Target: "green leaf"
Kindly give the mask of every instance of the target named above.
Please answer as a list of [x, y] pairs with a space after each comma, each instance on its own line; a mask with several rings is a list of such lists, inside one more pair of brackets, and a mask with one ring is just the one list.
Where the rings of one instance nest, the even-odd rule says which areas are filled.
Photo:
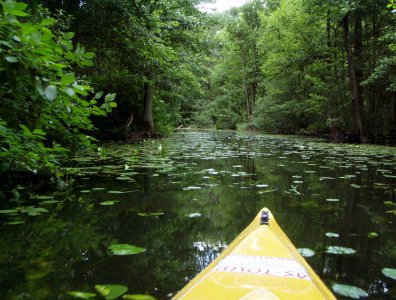
[[13, 48], [11, 44], [8, 42], [4, 41], [0, 41], [0, 45], [1, 44], [9, 48]]
[[132, 294], [127, 294], [123, 296], [122, 299], [127, 300], [156, 300], [156, 298], [152, 296], [148, 295], [140, 294], [136, 294], [130, 295]]
[[52, 101], [56, 98], [57, 94], [57, 90], [56, 86], [52, 85], [49, 85], [45, 90], [45, 94], [46, 98], [50, 101]]
[[63, 34], [63, 39], [68, 40], [70, 40], [74, 37], [75, 33], [71, 32], [68, 32]]
[[37, 92], [42, 96], [46, 95], [45, 94], [45, 91], [44, 86], [41, 80], [36, 80], [36, 83], [35, 84]]
[[360, 288], [354, 286], [341, 284], [334, 284], [333, 283], [332, 288], [334, 291], [336, 293], [342, 296], [351, 298], [355, 299], [359, 299], [364, 297], [368, 297], [369, 296], [368, 293]]
[[298, 248], [297, 251], [304, 257], [313, 257], [315, 255], [315, 251], [311, 249], [307, 248]]
[[96, 54], [93, 52], [87, 52], [84, 54], [84, 58], [89, 59], [93, 59], [94, 58]]
[[146, 250], [145, 248], [141, 248], [133, 245], [127, 244], [114, 244], [110, 246], [109, 245], [108, 250], [114, 255], [133, 255], [145, 252]]
[[96, 93], [94, 97], [94, 99], [98, 99], [102, 97], [103, 93], [103, 91], [100, 91]]
[[40, 129], [35, 129], [33, 132], [33, 134], [44, 136], [47, 134], [42, 130]]
[[47, 18], [43, 20], [42, 20], [41, 24], [45, 26], [49, 26], [55, 24], [56, 20], [52, 18]]
[[96, 295], [95, 293], [91, 293], [78, 291], [71, 291], [67, 293], [67, 294], [73, 297], [81, 299], [91, 299], [95, 297], [96, 297]]
[[46, 19], [45, 19], [41, 21], [41, 25], [47, 26], [54, 25], [56, 21], [56, 20], [52, 18], [48, 18]]
[[111, 291], [109, 288], [104, 285], [95, 285], [95, 289], [101, 296], [105, 297], [109, 295]]
[[65, 73], [67, 74], [63, 74], [61, 80], [61, 84], [66, 85], [68, 85], [74, 82], [75, 81], [75, 77], [74, 73]]
[[18, 58], [13, 56], [7, 56], [5, 57], [6, 61], [8, 61], [10, 63], [16, 63], [18, 62]]
[[104, 285], [95, 285], [95, 290], [107, 300], [112, 300], [117, 298], [121, 296], [127, 292], [129, 288], [123, 285], [113, 284], [106, 284]]
[[115, 102], [111, 102], [110, 105], [110, 107], [115, 108], [117, 107], [117, 103]]
[[385, 275], [385, 276], [390, 278], [396, 280], [396, 269], [394, 268], [383, 268], [382, 271], [383, 275]]
[[329, 246], [326, 251], [326, 253], [338, 255], [351, 255], [356, 253], [356, 249], [355, 251], [354, 249], [340, 246]]
[[16, 16], [27, 16], [28, 14], [24, 12], [28, 5], [22, 2], [17, 2], [9, 0], [8, 0], [3, 3], [3, 9], [5, 13], [10, 14]]
[[15, 9], [16, 3], [15, 1], [8, 0], [6, 1], [1, 5], [3, 5], [3, 9], [5, 13], [10, 13]]
[[23, 134], [29, 137], [33, 138], [34, 136], [30, 130], [25, 125], [21, 124], [19, 124], [20, 128], [23, 130]]
[[113, 94], [107, 94], [105, 97], [105, 102], [110, 102], [114, 100], [116, 96], [116, 93], [111, 93]]
[[21, 11], [27, 10], [25, 9], [29, 6], [25, 3], [21, 2], [15, 2], [15, 6], [14, 10]]
[[69, 97], [73, 97], [76, 93], [72, 88], [68, 87], [64, 88], [63, 90]]

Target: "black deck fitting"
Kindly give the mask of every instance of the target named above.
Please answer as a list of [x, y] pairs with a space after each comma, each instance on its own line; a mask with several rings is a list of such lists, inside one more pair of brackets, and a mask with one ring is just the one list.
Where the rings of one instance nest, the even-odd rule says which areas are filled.
[[268, 225], [269, 223], [269, 215], [268, 211], [264, 210], [263, 209], [260, 219], [260, 225]]

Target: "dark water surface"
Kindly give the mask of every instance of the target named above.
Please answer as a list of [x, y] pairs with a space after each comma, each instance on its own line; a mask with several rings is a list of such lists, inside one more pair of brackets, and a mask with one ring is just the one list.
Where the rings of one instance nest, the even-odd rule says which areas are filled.
[[[268, 207], [297, 248], [311, 248], [317, 255], [306, 259], [327, 284], [340, 283], [354, 285], [367, 291], [372, 299], [396, 299], [396, 281], [384, 276], [380, 270], [384, 268], [396, 268], [396, 148], [334, 144], [306, 139], [231, 132], [179, 132], [166, 139], [146, 142], [136, 145], [106, 145], [89, 155], [76, 159], [68, 183], [55, 191], [27, 191], [22, 189], [16, 197], [17, 212], [3, 211], [11, 208], [2, 206], [0, 234], [0, 299], [70, 299], [66, 294], [70, 290], [92, 291], [95, 284], [120, 284], [128, 286], [130, 294], [150, 294], [160, 299], [168, 299], [206, 266], [248, 225], [261, 208]], [[144, 253], [128, 256], [114, 256], [106, 249], [113, 243], [134, 245], [148, 249]], [[328, 246], [343, 246], [356, 250], [356, 254], [346, 256], [325, 253]], [[327, 237], [325, 233], [337, 233], [339, 238]]]

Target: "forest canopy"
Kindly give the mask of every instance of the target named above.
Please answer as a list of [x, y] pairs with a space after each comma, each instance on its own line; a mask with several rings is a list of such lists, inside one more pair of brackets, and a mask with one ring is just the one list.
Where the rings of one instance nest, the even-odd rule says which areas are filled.
[[384, 143], [396, 143], [396, 5], [394, 1], [382, 0], [355, 1], [279, 0], [251, 0], [241, 7], [222, 13], [204, 13], [198, 9], [199, 0], [67, 0], [32, 0], [27, 3], [1, 0], [0, 39], [1, 58], [0, 63], [0, 172], [11, 170], [58, 173], [57, 166], [76, 152], [91, 145], [94, 140], [127, 140], [131, 137], [153, 137], [170, 132], [176, 127], [259, 130], [263, 132], [327, 136], [342, 141]]

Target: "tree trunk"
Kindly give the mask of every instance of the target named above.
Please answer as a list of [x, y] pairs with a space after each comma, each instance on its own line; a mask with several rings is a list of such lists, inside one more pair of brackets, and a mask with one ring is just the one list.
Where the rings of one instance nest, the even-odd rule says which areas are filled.
[[342, 23], [344, 34], [344, 43], [346, 51], [348, 68], [350, 89], [352, 97], [352, 109], [354, 125], [354, 130], [357, 137], [360, 142], [364, 142], [365, 140], [363, 132], [362, 109], [362, 99], [358, 80], [356, 72], [356, 68], [354, 58], [354, 54], [352, 48], [352, 43], [350, 38], [349, 25], [349, 15], [347, 15], [343, 18]]
[[257, 93], [258, 79], [259, 67], [258, 69], [257, 54], [258, 50], [256, 45], [255, 43], [253, 50], [253, 69], [253, 74], [252, 91], [251, 107], [251, 111], [252, 119], [254, 114], [256, 103]]
[[153, 133], [154, 131], [154, 125], [152, 113], [153, 100], [152, 93], [152, 86], [150, 82], [145, 82], [144, 85], [144, 114], [143, 119], [146, 126], [146, 129], [150, 138]]
[[331, 15], [330, 10], [327, 11], [326, 22], [327, 39], [327, 44], [328, 48], [331, 48]]
[[[376, 115], [377, 105], [378, 85], [376, 84], [371, 87], [371, 93], [370, 102], [368, 106], [368, 111], [369, 109], [368, 115], [371, 116], [370, 121], [370, 128], [374, 136], [374, 142], [377, 142], [377, 139], [379, 127]], [[372, 31], [372, 63], [370, 73], [373, 73], [377, 66], [377, 11], [375, 10], [373, 14]]]
[[250, 96], [249, 87], [247, 82], [246, 61], [246, 50], [245, 50], [242, 45], [241, 49], [241, 53], [242, 71], [242, 75], [243, 91], [244, 91], [246, 107], [248, 122], [249, 126], [251, 123], [251, 116], [250, 101], [251, 103]]

